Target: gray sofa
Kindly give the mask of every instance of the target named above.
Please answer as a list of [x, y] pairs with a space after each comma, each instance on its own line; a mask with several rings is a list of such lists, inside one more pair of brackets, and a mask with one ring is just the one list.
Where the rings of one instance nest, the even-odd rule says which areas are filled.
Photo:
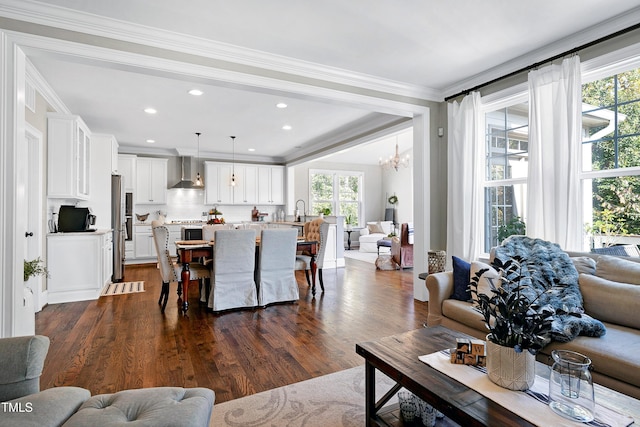
[[[549, 364], [551, 351], [558, 348], [572, 350], [586, 355], [592, 359], [594, 383], [595, 382], [640, 400], [640, 317], [638, 313], [640, 306], [640, 259], [606, 256], [589, 253], [568, 252], [579, 272], [579, 285], [583, 300], [585, 313], [603, 322], [607, 330], [606, 335], [599, 338], [580, 336], [567, 343], [551, 342], [536, 356], [540, 361]], [[429, 310], [427, 322], [428, 326], [440, 325], [466, 333], [480, 339], [486, 339], [487, 330], [481, 315], [473, 307], [471, 302], [450, 299], [454, 289], [453, 272], [449, 271], [429, 275], [425, 281], [429, 292]]]
[[214, 402], [214, 391], [204, 388], [185, 389], [177, 387], [162, 387], [120, 391], [119, 393], [91, 396], [88, 390], [77, 387], [57, 387], [40, 391], [40, 377], [49, 345], [49, 338], [42, 336], [30, 336], [0, 339], [0, 401], [0, 427], [29, 427], [58, 426], [73, 427], [107, 425], [114, 427], [129, 425], [156, 427], [195, 426], [208, 427]]

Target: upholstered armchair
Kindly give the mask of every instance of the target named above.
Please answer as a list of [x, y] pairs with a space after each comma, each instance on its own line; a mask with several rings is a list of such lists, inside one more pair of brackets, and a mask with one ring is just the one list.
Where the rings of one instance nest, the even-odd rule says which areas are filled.
[[394, 261], [402, 268], [413, 268], [413, 227], [412, 223], [402, 223], [400, 230], [400, 235], [392, 238], [391, 254]]
[[0, 402], [8, 402], [21, 410], [11, 411], [0, 408], [0, 426], [59, 426], [71, 417], [90, 396], [90, 391], [77, 387], [57, 387], [40, 391], [40, 378], [50, 342], [48, 337], [36, 335], [30, 336], [6, 338], [0, 339], [0, 358], [3, 368], [0, 372]]
[[0, 427], [45, 427], [120, 426], [126, 425], [164, 427], [208, 427], [216, 394], [212, 390], [203, 388], [162, 387], [126, 390], [111, 394], [102, 394], [91, 397], [90, 391], [83, 388], [70, 386], [55, 387], [40, 391], [40, 379], [45, 359], [49, 349], [50, 341], [46, 336], [37, 335], [17, 337], [0, 338], [0, 402], [4, 402], [0, 409]]

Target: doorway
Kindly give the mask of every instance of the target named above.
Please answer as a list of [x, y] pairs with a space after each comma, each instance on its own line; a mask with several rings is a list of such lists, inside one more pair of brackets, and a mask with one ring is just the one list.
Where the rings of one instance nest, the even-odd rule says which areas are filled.
[[[46, 232], [43, 210], [44, 203], [43, 199], [44, 195], [43, 190], [44, 162], [43, 137], [41, 132], [27, 123], [25, 133], [27, 156], [27, 172], [25, 192], [25, 199], [27, 203], [27, 219], [25, 236], [24, 255], [24, 260], [33, 260], [39, 258], [45, 262], [44, 251]], [[34, 313], [39, 312], [44, 304], [43, 297], [45, 278], [40, 276], [31, 277], [25, 285], [32, 293]]]

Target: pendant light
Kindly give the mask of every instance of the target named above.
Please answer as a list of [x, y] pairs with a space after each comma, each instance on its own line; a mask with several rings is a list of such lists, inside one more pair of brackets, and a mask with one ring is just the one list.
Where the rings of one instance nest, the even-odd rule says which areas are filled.
[[233, 151], [232, 158], [232, 171], [231, 182], [231, 186], [235, 186], [236, 185], [235, 174], [235, 136], [229, 136], [232, 140], [232, 147]]
[[196, 170], [198, 171], [196, 177], [195, 181], [194, 186], [201, 187], [203, 186], [203, 184], [200, 173], [199, 172], [199, 162], [200, 164], [199, 151], [200, 144], [199, 142], [201, 133], [200, 132], [196, 132], [197, 138], [197, 155]]

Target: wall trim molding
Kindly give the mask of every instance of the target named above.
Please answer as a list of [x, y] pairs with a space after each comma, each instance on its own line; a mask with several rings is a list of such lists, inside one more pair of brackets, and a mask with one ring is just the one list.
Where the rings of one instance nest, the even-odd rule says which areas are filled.
[[5, 0], [2, 15], [12, 19], [103, 37], [195, 55], [248, 66], [350, 86], [402, 96], [433, 101], [442, 101], [443, 97], [441, 92], [435, 89], [382, 78], [366, 74], [287, 57], [207, 39], [130, 23], [106, 17], [102, 17], [53, 5], [47, 5], [25, 0]]

